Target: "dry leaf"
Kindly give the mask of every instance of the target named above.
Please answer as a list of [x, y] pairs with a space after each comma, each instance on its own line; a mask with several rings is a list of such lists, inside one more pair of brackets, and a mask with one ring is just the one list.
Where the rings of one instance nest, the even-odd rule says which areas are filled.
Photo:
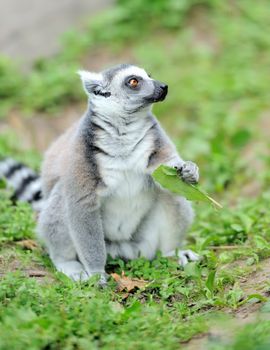
[[121, 276], [116, 273], [112, 273], [111, 275], [113, 278], [117, 283], [117, 287], [118, 291], [122, 291], [127, 290], [125, 291], [130, 292], [132, 291], [136, 288], [140, 289], [146, 286], [148, 282], [144, 280], [133, 278], [132, 278], [125, 276], [125, 274], [123, 270]]
[[33, 240], [27, 239], [29, 240], [23, 240], [16, 243], [21, 246], [23, 248], [29, 250], [34, 250], [38, 248], [38, 247], [37, 243]]

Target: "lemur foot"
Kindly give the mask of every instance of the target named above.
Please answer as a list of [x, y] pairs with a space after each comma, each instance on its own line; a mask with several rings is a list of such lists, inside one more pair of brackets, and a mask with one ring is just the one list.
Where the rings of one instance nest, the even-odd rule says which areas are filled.
[[185, 266], [188, 262], [193, 261], [199, 261], [200, 257], [200, 256], [191, 250], [180, 250], [179, 252], [178, 250], [179, 263], [181, 266]]
[[198, 183], [199, 177], [199, 169], [197, 165], [191, 161], [187, 161], [180, 167], [175, 166], [176, 170], [177, 169], [180, 176], [185, 182], [190, 184], [194, 184]]
[[179, 265], [184, 266], [189, 262], [195, 261], [199, 261], [200, 260], [200, 256], [191, 250], [180, 250], [176, 252], [175, 250], [165, 254], [164, 256], [167, 257], [177, 256], [178, 258]]
[[89, 279], [89, 275], [87, 273], [84, 269], [81, 263], [77, 261], [64, 261], [66, 262], [56, 263], [56, 266], [57, 270], [63, 273], [71, 279], [76, 282], [79, 281], [85, 281]]
[[57, 270], [63, 273], [75, 282], [82, 282], [86, 281], [91, 277], [98, 274], [100, 275], [100, 279], [97, 283], [101, 286], [105, 286], [107, 281], [106, 275], [105, 272], [96, 272], [88, 273], [84, 270], [83, 266], [80, 262], [76, 261], [66, 261], [68, 262], [64, 262], [58, 263], [56, 264]]

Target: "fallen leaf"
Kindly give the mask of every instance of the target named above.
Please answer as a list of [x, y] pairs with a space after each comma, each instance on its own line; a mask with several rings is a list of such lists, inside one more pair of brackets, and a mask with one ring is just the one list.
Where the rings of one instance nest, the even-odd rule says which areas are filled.
[[27, 239], [29, 240], [23, 240], [16, 243], [21, 246], [23, 248], [29, 250], [34, 250], [38, 248], [38, 247], [37, 243], [33, 240]]
[[125, 276], [125, 272], [123, 270], [121, 276], [116, 273], [112, 273], [111, 275], [113, 279], [117, 282], [117, 287], [118, 291], [122, 291], [127, 290], [125, 291], [130, 292], [132, 291], [136, 288], [140, 289], [145, 287], [146, 286], [148, 282], [147, 281], [135, 278], [132, 278]]

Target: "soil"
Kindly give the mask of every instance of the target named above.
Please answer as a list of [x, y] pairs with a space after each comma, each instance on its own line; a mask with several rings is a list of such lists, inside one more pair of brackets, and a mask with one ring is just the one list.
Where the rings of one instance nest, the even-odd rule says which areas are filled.
[[[9, 244], [11, 245], [6, 245], [0, 255], [0, 280], [6, 274], [10, 272], [20, 272], [27, 277], [31, 277], [36, 279], [37, 281], [42, 282], [46, 279], [46, 281], [53, 281], [54, 279], [53, 274], [47, 270], [39, 261], [32, 259], [30, 264], [28, 264], [19, 258], [14, 248], [14, 244]], [[36, 250], [34, 249], [41, 250], [41, 249], [36, 242], [31, 240], [16, 242], [15, 245], [21, 247], [21, 249]]]
[[[263, 303], [256, 299], [252, 299], [233, 311], [225, 309], [221, 310], [229, 315], [229, 319], [224, 322], [218, 322], [212, 325], [207, 333], [201, 334], [193, 338], [188, 342], [182, 345], [184, 350], [207, 350], [209, 342], [214, 339], [220, 342], [229, 342], [240, 327], [244, 326], [259, 318], [259, 311]], [[254, 294], [259, 294], [266, 297], [269, 297], [269, 283], [268, 283], [270, 275], [270, 258], [267, 258], [254, 267], [254, 271], [245, 277], [240, 279], [239, 284], [244, 293], [244, 299], [248, 296]]]
[[36, 59], [43, 57], [48, 57], [57, 53], [60, 47], [60, 42], [59, 37], [68, 30], [74, 27], [79, 28], [83, 27], [85, 22], [89, 23], [89, 18], [93, 17], [99, 12], [112, 5], [114, 0], [60, 0], [56, 1], [16, 0], [1, 0], [0, 23], [1, 23], [0, 40], [0, 52], [12, 58], [12, 59], [20, 62], [24, 70], [28, 70]]

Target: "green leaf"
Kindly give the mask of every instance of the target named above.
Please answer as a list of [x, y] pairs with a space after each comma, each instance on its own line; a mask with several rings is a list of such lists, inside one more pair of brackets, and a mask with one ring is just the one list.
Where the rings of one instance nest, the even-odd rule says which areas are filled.
[[233, 230], [237, 232], [242, 232], [243, 231], [243, 227], [241, 225], [237, 224], [233, 223], [235, 224], [232, 224], [230, 225]]
[[214, 283], [215, 279], [216, 271], [211, 271], [209, 274], [205, 284], [208, 290], [209, 290], [212, 294], [214, 290]]
[[0, 189], [5, 189], [6, 187], [6, 182], [4, 178], [0, 178]]
[[266, 302], [268, 299], [264, 296], [260, 294], [256, 293], [254, 294], [250, 294], [247, 298], [242, 301], [238, 303], [238, 306], [240, 306], [250, 301], [251, 299], [254, 302]]
[[201, 272], [196, 262], [190, 262], [184, 266], [184, 269], [186, 276], [197, 279], [200, 278], [201, 278]]
[[243, 213], [239, 213], [238, 216], [241, 221], [241, 222], [243, 225], [243, 227], [246, 233], [250, 233], [249, 232], [253, 224], [254, 220], [247, 215]]
[[222, 208], [222, 206], [196, 185], [188, 184], [182, 180], [178, 174], [176, 169], [165, 165], [160, 165], [152, 174], [152, 176], [161, 186], [170, 191], [179, 195], [183, 196], [187, 199], [191, 201], [201, 201], [206, 202], [212, 205], [217, 208]]
[[253, 238], [255, 245], [258, 249], [270, 249], [270, 244], [262, 237], [258, 235], [255, 235]]
[[177, 176], [177, 169], [172, 167], [166, 166], [163, 167], [163, 171], [166, 175], [173, 176]]

